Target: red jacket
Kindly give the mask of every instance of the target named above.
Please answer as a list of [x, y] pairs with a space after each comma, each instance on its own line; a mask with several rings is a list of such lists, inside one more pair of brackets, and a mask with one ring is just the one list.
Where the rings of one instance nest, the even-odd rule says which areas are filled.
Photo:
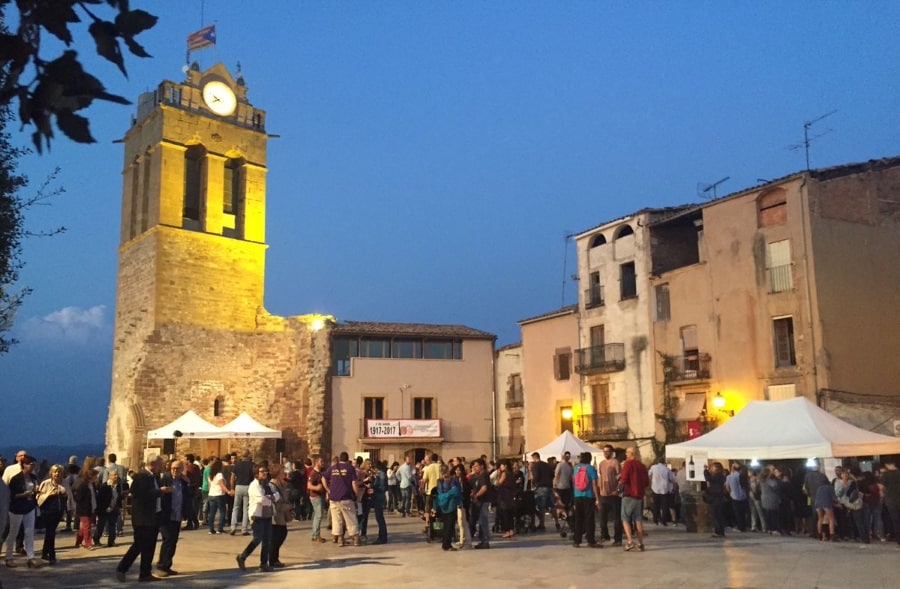
[[624, 496], [642, 500], [644, 498], [646, 489], [650, 484], [648, 471], [645, 465], [636, 459], [631, 459], [624, 462], [620, 476], [620, 481], [624, 487]]

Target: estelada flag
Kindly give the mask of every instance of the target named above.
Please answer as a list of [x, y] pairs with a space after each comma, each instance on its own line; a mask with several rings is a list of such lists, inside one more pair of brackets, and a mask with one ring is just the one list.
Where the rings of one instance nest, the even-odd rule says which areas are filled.
[[203, 49], [208, 47], [215, 46], [216, 42], [215, 24], [203, 28], [189, 35], [187, 39], [187, 48], [189, 52]]

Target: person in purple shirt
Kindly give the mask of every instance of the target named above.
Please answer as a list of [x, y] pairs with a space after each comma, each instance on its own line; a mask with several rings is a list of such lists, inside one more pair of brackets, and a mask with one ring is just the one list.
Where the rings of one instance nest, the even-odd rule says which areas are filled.
[[338, 463], [333, 465], [325, 472], [323, 479], [330, 502], [330, 513], [332, 521], [332, 531], [335, 543], [343, 546], [344, 538], [341, 534], [342, 525], [353, 545], [360, 545], [356, 507], [358, 492], [356, 469], [349, 461], [348, 452], [341, 452]]

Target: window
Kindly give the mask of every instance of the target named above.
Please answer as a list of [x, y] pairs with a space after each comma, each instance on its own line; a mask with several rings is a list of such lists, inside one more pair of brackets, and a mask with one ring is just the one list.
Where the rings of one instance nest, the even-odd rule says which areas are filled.
[[618, 229], [615, 236], [615, 239], [619, 239], [634, 234], [633, 230], [630, 226], [626, 224]]
[[783, 385], [769, 385], [766, 392], [767, 400], [773, 401], [790, 399], [796, 397], [796, 384], [785, 384]]
[[757, 200], [758, 214], [758, 227], [764, 227], [773, 226], [786, 224], [787, 220], [786, 192], [780, 188], [776, 188], [760, 195]]
[[623, 300], [637, 297], [635, 264], [633, 261], [620, 265], [620, 299]]
[[350, 376], [351, 372], [351, 357], [359, 357], [359, 342], [354, 338], [346, 338], [336, 337], [333, 341], [333, 350], [332, 354], [333, 362], [333, 372], [334, 376]]
[[394, 340], [392, 347], [392, 358], [422, 358], [423, 355], [422, 342], [418, 340]]
[[699, 352], [696, 325], [688, 325], [681, 327], [680, 331], [683, 359], [681, 369], [683, 378], [697, 378], [699, 373]]
[[434, 406], [434, 399], [429, 397], [413, 397], [413, 415], [414, 419], [432, 419], [435, 417]]
[[606, 244], [607, 243], [606, 239], [602, 233], [598, 234], [592, 238], [589, 244], [589, 250]]
[[655, 286], [656, 321], [668, 321], [670, 318], [670, 305], [669, 288], [668, 284], [660, 284]]
[[506, 406], [507, 408], [514, 407], [521, 407], [524, 401], [521, 374], [511, 374], [508, 380], [508, 384]]
[[439, 341], [424, 341], [424, 358], [429, 359], [462, 359], [461, 346], [461, 341], [457, 340]]
[[600, 271], [590, 272], [589, 279], [589, 288], [586, 293], [585, 302], [585, 308], [591, 308], [605, 305], [604, 304], [603, 295], [603, 291], [600, 279]]
[[773, 319], [774, 343], [775, 368], [796, 366], [796, 362], [794, 338], [794, 330], [792, 316]]
[[384, 419], [384, 397], [364, 397], [364, 419]]
[[224, 397], [220, 396], [214, 400], [213, 415], [215, 417], [219, 417], [223, 415], [224, 411]]
[[590, 327], [590, 342], [591, 347], [601, 347], [605, 345], [605, 325], [598, 325]]
[[223, 193], [223, 213], [237, 215], [238, 204], [241, 194], [242, 159], [230, 159], [226, 162], [224, 170]]
[[563, 348], [556, 351], [554, 358], [554, 372], [556, 380], [563, 381], [569, 380], [571, 372], [571, 359], [572, 357], [570, 348]]
[[769, 292], [773, 293], [789, 291], [793, 289], [790, 240], [783, 240], [775, 242], [768, 243], [766, 250], [766, 268], [769, 286]]
[[592, 413], [596, 415], [609, 413], [609, 383], [601, 383], [599, 384], [591, 385], [591, 391]]
[[202, 186], [206, 159], [204, 147], [197, 145], [186, 148], [184, 159], [184, 187], [183, 218], [188, 221], [199, 221], [201, 212], [201, 200], [203, 192]]
[[385, 339], [363, 338], [360, 342], [360, 357], [375, 358], [386, 358], [390, 357], [390, 341]]

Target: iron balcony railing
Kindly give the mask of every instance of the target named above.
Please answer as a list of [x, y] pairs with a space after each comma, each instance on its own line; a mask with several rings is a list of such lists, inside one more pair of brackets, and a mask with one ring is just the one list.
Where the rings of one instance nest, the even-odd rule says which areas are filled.
[[584, 305], [586, 309], [604, 306], [604, 300], [603, 285], [598, 284], [589, 288], [584, 291]]
[[626, 439], [628, 435], [627, 413], [623, 412], [614, 412], [610, 413], [601, 413], [585, 415], [582, 417], [584, 421], [582, 434], [586, 441], [617, 440]]
[[598, 346], [594, 346], [577, 350], [576, 367], [576, 372], [583, 374], [615, 372], [624, 370], [625, 366], [624, 349], [624, 344], [620, 343], [615, 343]]
[[670, 381], [699, 380], [706, 380], [710, 379], [710, 368], [711, 358], [709, 354], [699, 353], [689, 354], [672, 358], [671, 370], [668, 376]]

